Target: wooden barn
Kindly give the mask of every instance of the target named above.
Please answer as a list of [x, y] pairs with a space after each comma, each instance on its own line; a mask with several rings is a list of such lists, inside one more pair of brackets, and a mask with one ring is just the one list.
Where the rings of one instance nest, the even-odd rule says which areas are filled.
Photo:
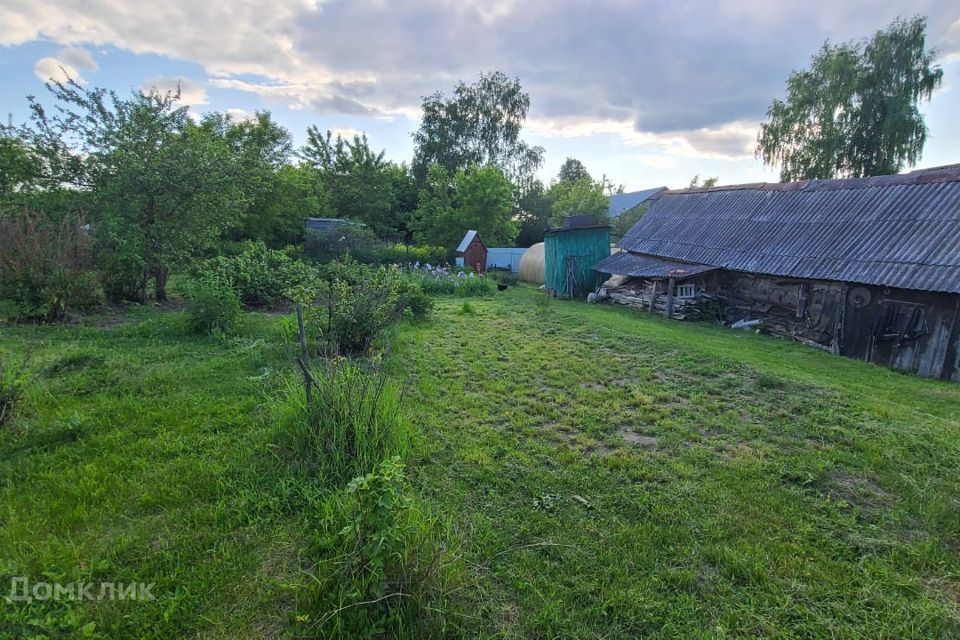
[[682, 319], [704, 317], [731, 324], [762, 325], [766, 330], [839, 354], [942, 379], [960, 380], [960, 164], [899, 175], [772, 184], [765, 183], [663, 192], [655, 197], [646, 215], [619, 242], [623, 251], [593, 265], [597, 271], [614, 274], [601, 290], [601, 297]]
[[472, 268], [479, 273], [483, 273], [486, 269], [488, 251], [486, 246], [476, 230], [468, 230], [457, 248], [455, 261], [457, 266], [468, 267]]

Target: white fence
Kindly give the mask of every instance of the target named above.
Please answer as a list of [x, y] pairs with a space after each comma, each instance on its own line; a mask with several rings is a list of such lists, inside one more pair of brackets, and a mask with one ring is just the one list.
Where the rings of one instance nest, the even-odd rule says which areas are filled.
[[489, 270], [494, 268], [508, 270], [515, 273], [519, 271], [519, 266], [522, 255], [526, 252], [527, 248], [488, 248], [486, 267]]

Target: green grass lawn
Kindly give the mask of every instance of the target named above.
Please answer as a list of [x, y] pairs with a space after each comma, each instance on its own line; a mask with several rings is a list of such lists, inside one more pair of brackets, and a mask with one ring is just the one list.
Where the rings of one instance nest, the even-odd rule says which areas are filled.
[[[443, 607], [450, 637], [736, 637], [935, 638], [960, 636], [960, 386], [915, 378], [819, 352], [790, 342], [702, 324], [672, 322], [622, 308], [549, 300], [539, 291], [521, 286], [488, 299], [441, 300], [431, 321], [401, 327], [388, 361], [415, 433], [407, 463], [418, 501], [445, 522], [448, 562], [460, 567]], [[185, 335], [177, 312], [142, 308], [117, 319], [80, 326], [0, 328], [3, 347], [32, 352], [33, 383], [13, 425], [0, 432], [0, 598], [15, 575], [36, 581], [154, 583], [152, 601], [0, 603], [0, 634], [41, 633], [54, 637], [91, 633], [101, 637], [276, 637], [296, 634], [303, 585], [309, 582], [312, 523], [303, 508], [306, 490], [277, 453], [278, 427], [271, 408], [295, 377], [278, 316], [247, 314], [242, 338], [217, 339]]]

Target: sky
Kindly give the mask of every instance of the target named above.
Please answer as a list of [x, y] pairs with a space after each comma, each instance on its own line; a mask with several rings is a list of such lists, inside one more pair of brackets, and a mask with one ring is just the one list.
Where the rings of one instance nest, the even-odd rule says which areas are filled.
[[684, 187], [695, 174], [719, 177], [721, 184], [777, 180], [777, 169], [765, 168], [753, 153], [757, 130], [772, 99], [783, 96], [789, 71], [805, 67], [823, 41], [838, 42], [866, 37], [899, 16], [928, 16], [928, 46], [938, 48], [945, 81], [923, 108], [930, 134], [919, 168], [960, 162], [960, 8], [958, 0], [606, 0], [273, 0], [140, 0], [0, 0], [0, 105], [16, 124], [27, 119], [27, 94], [45, 99], [44, 81], [67, 74], [86, 85], [122, 91], [179, 88], [192, 113], [228, 111], [238, 118], [266, 109], [302, 144], [309, 124], [347, 135], [362, 131], [390, 160], [410, 162], [422, 97], [438, 91], [449, 94], [459, 80], [473, 82], [481, 72], [496, 68], [520, 79], [532, 102], [523, 138], [546, 149], [541, 177], [549, 181], [566, 157], [577, 157], [597, 179], [602, 175], [630, 190], [657, 186]]

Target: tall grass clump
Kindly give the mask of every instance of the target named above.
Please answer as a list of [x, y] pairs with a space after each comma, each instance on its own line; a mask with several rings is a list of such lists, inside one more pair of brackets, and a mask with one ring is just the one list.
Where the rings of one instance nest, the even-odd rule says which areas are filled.
[[399, 395], [382, 370], [374, 370], [365, 364], [342, 357], [334, 357], [313, 368], [312, 405], [305, 404], [303, 386], [291, 388], [285, 408], [288, 414], [281, 419], [287, 424], [294, 456], [307, 478], [315, 478], [327, 487], [343, 487], [350, 479], [373, 471], [383, 459], [406, 454], [410, 430], [400, 411]]
[[413, 499], [404, 466], [398, 457], [385, 458], [372, 472], [354, 478], [343, 491], [329, 497], [322, 505], [314, 550], [317, 556], [335, 560], [316, 563], [310, 590], [298, 605], [298, 618], [303, 621], [302, 637], [399, 638], [437, 637], [444, 633], [443, 603], [456, 566], [446, 554], [440, 522]]
[[30, 356], [26, 356], [16, 362], [12, 356], [0, 350], [0, 427], [4, 426], [12, 417], [15, 406], [21, 398], [27, 382], [27, 364]]

